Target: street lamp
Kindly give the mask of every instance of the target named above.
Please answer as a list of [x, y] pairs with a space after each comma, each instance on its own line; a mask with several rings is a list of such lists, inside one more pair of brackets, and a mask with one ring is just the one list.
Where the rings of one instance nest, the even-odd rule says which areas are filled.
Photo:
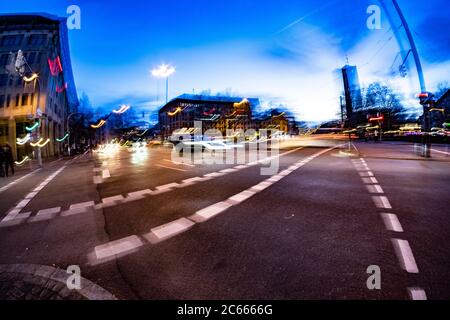
[[152, 70], [151, 72], [154, 77], [165, 78], [166, 80], [166, 105], [168, 101], [168, 83], [169, 76], [175, 73], [175, 68], [172, 66], [165, 64], [163, 64], [158, 67]]

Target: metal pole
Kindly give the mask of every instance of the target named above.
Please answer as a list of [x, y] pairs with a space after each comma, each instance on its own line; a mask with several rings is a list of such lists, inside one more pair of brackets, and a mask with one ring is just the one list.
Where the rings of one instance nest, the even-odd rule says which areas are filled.
[[[41, 87], [39, 78], [36, 79], [38, 86], [38, 92], [37, 103], [36, 114], [39, 107], [40, 99]], [[41, 148], [37, 147], [38, 166], [41, 167], [42, 167], [42, 163]], [[42, 124], [40, 117], [39, 118], [40, 125], [37, 129], [37, 139], [39, 142], [40, 136], [40, 132]]]
[[[421, 91], [421, 93], [426, 93], [426, 88], [424, 76], [422, 67], [419, 55], [412, 34], [410, 30], [407, 22], [396, 0], [392, 0], [394, 6], [401, 20], [411, 47], [411, 49], [414, 59], [418, 75]], [[431, 147], [429, 137], [427, 133], [430, 131], [428, 117], [429, 119], [428, 111], [428, 107], [425, 105], [423, 105], [423, 124], [424, 130], [426, 134], [424, 137], [424, 157], [430, 157], [430, 149]]]
[[67, 118], [66, 125], [67, 133], [69, 134], [68, 139], [68, 155], [70, 158], [71, 154], [70, 139], [70, 122], [69, 122], [72, 115], [73, 117], [73, 112], [72, 114], [69, 114]]

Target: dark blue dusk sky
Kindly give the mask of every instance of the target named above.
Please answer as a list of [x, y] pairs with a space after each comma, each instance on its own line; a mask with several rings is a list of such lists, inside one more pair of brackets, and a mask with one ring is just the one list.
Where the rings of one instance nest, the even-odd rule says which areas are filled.
[[[386, 15], [382, 10], [382, 30], [370, 30], [366, 27], [367, 7], [372, 4], [380, 5], [379, 0], [336, 0], [332, 1], [266, 0], [126, 0], [105, 1], [95, 0], [15, 0], [0, 0], [0, 13], [43, 12], [65, 17], [68, 5], [77, 4], [81, 10], [81, 30], [69, 30], [74, 75], [79, 94], [85, 92], [96, 107], [112, 106], [118, 103], [128, 103], [141, 107], [156, 108], [164, 98], [164, 82], [152, 77], [149, 70], [164, 62], [176, 66], [176, 72], [170, 79], [170, 98], [182, 93], [209, 91], [213, 93], [226, 92], [242, 96], [260, 97], [265, 107], [282, 105], [288, 107], [303, 120], [325, 120], [333, 117], [337, 111], [339, 90], [334, 70], [345, 65], [347, 55], [350, 63], [358, 66], [362, 84], [367, 85], [376, 79], [386, 82], [405, 94], [406, 102], [413, 104], [412, 96], [418, 89], [415, 72], [412, 67], [406, 79], [400, 78], [390, 71], [399, 65], [396, 56], [400, 50]], [[439, 82], [450, 81], [450, 10], [446, 0], [409, 1], [398, 0], [413, 31], [423, 62], [429, 90], [434, 90]], [[384, 0], [391, 15], [396, 17], [390, 0]], [[399, 21], [395, 20], [399, 35], [405, 38]]]

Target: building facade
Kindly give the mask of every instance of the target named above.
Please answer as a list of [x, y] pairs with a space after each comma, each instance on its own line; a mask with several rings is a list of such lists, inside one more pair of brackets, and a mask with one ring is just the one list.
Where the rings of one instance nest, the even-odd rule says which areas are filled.
[[185, 128], [186, 130], [194, 129], [194, 121], [201, 121], [203, 132], [209, 129], [216, 129], [225, 134], [227, 129], [236, 130], [242, 129], [244, 131], [253, 127], [252, 116], [252, 109], [259, 104], [259, 99], [251, 99], [236, 97], [211, 96], [184, 94], [170, 101], [159, 110], [159, 122], [160, 132], [163, 138], [169, 137], [173, 131]]
[[[78, 106], [78, 100], [71, 67], [66, 19], [44, 14], [16, 14], [12, 15], [0, 15], [0, 144], [8, 143], [13, 149], [15, 158], [20, 159], [31, 154], [32, 149], [29, 144], [23, 145], [16, 144], [16, 139], [24, 137], [29, 132], [26, 128], [31, 127], [38, 122], [39, 126], [34, 133], [45, 140], [49, 139], [49, 143], [41, 149], [42, 157], [48, 157], [56, 155], [62, 152], [62, 143], [56, 140], [66, 134], [65, 121], [71, 112], [75, 112]], [[22, 76], [16, 71], [14, 66], [19, 50], [23, 53], [26, 63], [24, 67]]]
[[351, 122], [354, 110], [362, 107], [362, 95], [361, 90], [357, 68], [356, 66], [345, 65], [342, 69], [343, 84], [344, 88], [345, 100], [345, 105], [346, 109], [347, 119]]
[[435, 103], [435, 107], [436, 111], [434, 113], [434, 117], [432, 114], [432, 120], [435, 120], [435, 123], [431, 125], [436, 127], [440, 127], [444, 126], [446, 129], [450, 129], [450, 90], [449, 88]]

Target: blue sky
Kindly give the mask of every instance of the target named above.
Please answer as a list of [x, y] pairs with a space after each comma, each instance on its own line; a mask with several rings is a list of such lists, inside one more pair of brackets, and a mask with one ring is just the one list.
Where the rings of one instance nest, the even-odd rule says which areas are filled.
[[[399, 66], [396, 57], [400, 49], [386, 15], [382, 10], [382, 30], [370, 30], [366, 27], [367, 7], [372, 4], [380, 5], [378, 0], [328, 0], [320, 1], [278, 0], [126, 0], [105, 1], [95, 0], [20, 0], [12, 1], [0, 0], [0, 13], [27, 12], [45, 12], [65, 17], [68, 5], [77, 4], [81, 10], [81, 30], [69, 30], [74, 75], [79, 94], [86, 92], [95, 107], [112, 107], [120, 103], [128, 103], [136, 107], [154, 109], [164, 102], [164, 81], [151, 77], [150, 70], [162, 63], [170, 63], [178, 69], [170, 79], [170, 97], [185, 93], [208, 91], [213, 93], [226, 92], [241, 96], [260, 97], [265, 107], [285, 105], [301, 120], [326, 120], [334, 117], [338, 110], [340, 88], [334, 71], [345, 64], [347, 56], [351, 64], [358, 65], [362, 84], [367, 85], [374, 80], [381, 80], [396, 88], [404, 94], [406, 103], [413, 109], [418, 106], [413, 99], [418, 87], [412, 62], [408, 78], [401, 78], [390, 71]], [[450, 81], [450, 32], [450, 18], [446, 0], [409, 1], [398, 0], [413, 31], [423, 62], [429, 90], [434, 90], [439, 82]], [[400, 37], [405, 38], [399, 21], [394, 21]], [[395, 16], [390, 0], [384, 0], [391, 14]]]

